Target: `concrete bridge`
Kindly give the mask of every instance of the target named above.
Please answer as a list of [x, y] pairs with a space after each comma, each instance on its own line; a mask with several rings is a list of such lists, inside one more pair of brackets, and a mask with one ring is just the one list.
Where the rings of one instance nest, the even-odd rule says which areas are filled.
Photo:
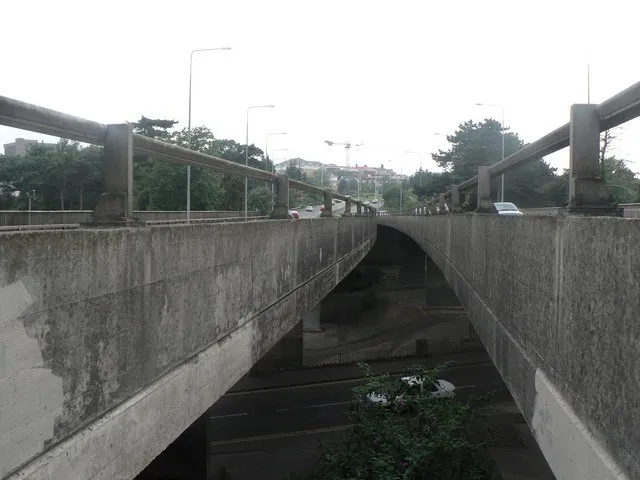
[[[561, 479], [640, 479], [638, 413], [640, 405], [640, 367], [637, 287], [640, 273], [635, 247], [640, 237], [640, 220], [624, 218], [599, 176], [598, 139], [600, 131], [640, 115], [640, 83], [599, 105], [575, 105], [570, 122], [495, 165], [480, 167], [475, 176], [413, 211], [396, 216], [375, 216], [376, 211], [356, 202], [356, 215], [351, 216], [352, 199], [273, 174], [132, 134], [128, 125], [107, 126], [0, 97], [0, 123], [105, 146], [105, 192], [88, 222], [69, 230], [0, 233], [0, 477], [4, 479], [131, 479], [259, 360], [360, 261], [376, 241], [376, 225], [391, 227], [411, 237], [444, 273], [528, 421], [555, 475]], [[276, 183], [273, 220], [223, 224], [150, 226], [135, 218], [132, 202], [133, 151]], [[567, 210], [559, 216], [504, 218], [491, 214], [490, 182], [493, 177], [569, 145], [572, 169]], [[289, 187], [324, 195], [324, 218], [297, 221], [277, 220], [287, 215]], [[478, 213], [461, 213], [461, 192], [473, 189]], [[331, 217], [332, 196], [346, 201], [343, 218]]]
[[375, 242], [376, 231], [372, 216], [297, 221], [281, 220], [241, 223], [0, 233], [0, 479], [131, 479], [248, 371], [266, 353], [341, 281], [363, 258]]

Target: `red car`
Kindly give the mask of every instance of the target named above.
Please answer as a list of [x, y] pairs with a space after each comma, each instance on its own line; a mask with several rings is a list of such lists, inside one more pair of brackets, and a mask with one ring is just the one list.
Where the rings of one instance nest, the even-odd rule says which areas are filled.
[[299, 219], [299, 212], [296, 210], [290, 210], [289, 213], [290, 217], [294, 219]]

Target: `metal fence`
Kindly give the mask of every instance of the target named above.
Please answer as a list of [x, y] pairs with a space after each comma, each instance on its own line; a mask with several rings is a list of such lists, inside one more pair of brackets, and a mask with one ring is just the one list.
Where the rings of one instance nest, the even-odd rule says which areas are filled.
[[0, 124], [26, 130], [60, 137], [104, 147], [105, 165], [105, 183], [104, 190], [92, 215], [92, 223], [108, 226], [131, 223], [136, 220], [133, 209], [133, 153], [181, 164], [213, 169], [229, 174], [241, 176], [250, 179], [275, 183], [275, 202], [272, 218], [288, 218], [289, 187], [309, 193], [320, 194], [324, 200], [324, 209], [321, 216], [331, 216], [332, 199], [342, 199], [345, 203], [345, 215], [350, 215], [352, 203], [357, 207], [356, 215], [363, 214], [375, 215], [376, 209], [343, 195], [295, 180], [289, 180], [287, 176], [251, 167], [133, 133], [131, 125], [127, 124], [106, 125], [5, 97], [0, 95]]
[[420, 339], [410, 344], [391, 349], [364, 350], [331, 354], [311, 354], [295, 356], [290, 355], [277, 359], [271, 359], [266, 363], [259, 362], [253, 367], [253, 372], [263, 372], [289, 370], [300, 368], [313, 369], [334, 366], [352, 365], [361, 362], [370, 362], [400, 360], [410, 358], [421, 358], [483, 350], [483, 346], [477, 341], [473, 341], [463, 337], [452, 341], [446, 340], [438, 342], [429, 342], [425, 339]]
[[495, 212], [490, 194], [491, 178], [501, 175], [569, 146], [570, 150], [570, 170], [569, 193], [566, 211], [573, 213], [611, 215], [622, 215], [622, 209], [615, 204], [601, 176], [599, 160], [599, 141], [600, 133], [608, 129], [613, 128], [640, 116], [640, 81], [621, 92], [599, 104], [578, 104], [571, 107], [570, 122], [565, 124], [493, 165], [478, 167], [478, 174], [442, 193], [420, 207], [395, 213], [395, 215], [427, 215], [453, 213], [461, 211], [460, 193], [473, 188], [477, 189], [477, 200], [476, 209], [480, 212]]

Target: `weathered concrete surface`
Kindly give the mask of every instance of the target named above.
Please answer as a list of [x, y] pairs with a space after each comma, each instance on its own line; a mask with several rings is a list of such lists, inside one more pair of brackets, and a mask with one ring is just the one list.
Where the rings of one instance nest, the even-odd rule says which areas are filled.
[[210, 225], [183, 225], [141, 228], [100, 229], [0, 234], [0, 478], [23, 479], [131, 479], [244, 374], [251, 366], [299, 321], [303, 312], [314, 307], [364, 256], [375, 242], [376, 228], [371, 218], [290, 220]]
[[463, 214], [458, 215], [423, 217], [377, 217], [377, 223], [399, 229], [415, 240], [440, 268], [456, 293], [524, 415], [557, 479], [640, 479], [640, 324], [637, 319], [640, 308], [640, 257], [638, 253], [640, 221], [634, 219], [581, 217], [524, 217], [502, 218], [494, 215]]

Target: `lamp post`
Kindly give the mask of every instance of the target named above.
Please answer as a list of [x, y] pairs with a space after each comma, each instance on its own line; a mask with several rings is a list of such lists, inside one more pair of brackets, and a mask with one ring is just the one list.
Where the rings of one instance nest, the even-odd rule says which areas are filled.
[[[504, 106], [495, 104], [476, 103], [476, 106], [499, 108], [501, 111], [501, 160], [505, 160], [505, 136], [504, 127], [505, 129], [504, 120]], [[500, 202], [504, 202], [504, 193], [505, 187], [504, 174], [502, 174], [501, 177]]]
[[[192, 100], [192, 75], [193, 57], [195, 53], [209, 51], [220, 51], [231, 50], [231, 47], [219, 47], [215, 48], [195, 49], [191, 51], [190, 56], [189, 81], [188, 112], [188, 125], [187, 148], [191, 150], [191, 135], [192, 137], [191, 126]], [[190, 223], [191, 199], [191, 166], [187, 164], [187, 199], [186, 210], [187, 222]]]
[[[265, 140], [265, 170], [269, 169], [268, 168], [268, 161], [267, 163], [268, 155], [268, 140], [270, 136], [282, 135], [286, 135], [288, 133], [286, 132], [280, 132], [276, 133], [270, 133], [266, 135]], [[285, 149], [281, 149], [279, 150], [283, 150]]]
[[[247, 107], [246, 112], [246, 131], [245, 154], [245, 166], [248, 166], [248, 153], [249, 131], [249, 114], [250, 110], [260, 108], [274, 108], [274, 105], [255, 105]], [[244, 191], [244, 212], [245, 222], [248, 218], [248, 177], [245, 176]]]

